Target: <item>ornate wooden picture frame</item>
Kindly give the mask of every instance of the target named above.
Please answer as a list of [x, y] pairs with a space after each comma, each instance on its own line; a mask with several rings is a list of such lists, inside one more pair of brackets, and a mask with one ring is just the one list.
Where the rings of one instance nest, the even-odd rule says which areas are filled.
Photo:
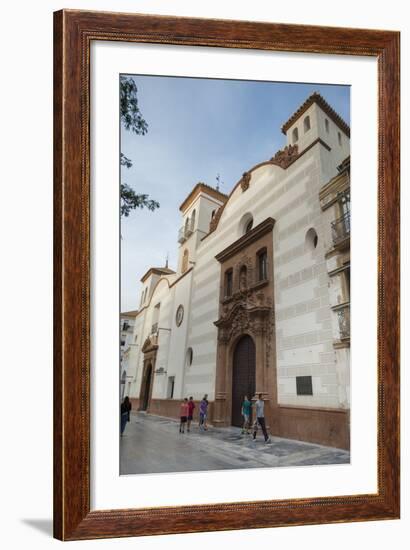
[[[63, 10], [54, 14], [55, 45], [54, 50], [54, 328], [54, 536], [63, 540], [70, 540], [143, 535], [359, 521], [398, 518], [400, 506], [399, 477], [399, 122], [399, 50], [400, 36], [398, 32], [217, 20]], [[200, 46], [374, 57], [378, 63], [378, 406], [378, 493], [302, 499], [211, 504], [182, 507], [163, 507], [139, 509], [90, 510], [90, 144], [90, 46], [95, 40], [106, 41]]]

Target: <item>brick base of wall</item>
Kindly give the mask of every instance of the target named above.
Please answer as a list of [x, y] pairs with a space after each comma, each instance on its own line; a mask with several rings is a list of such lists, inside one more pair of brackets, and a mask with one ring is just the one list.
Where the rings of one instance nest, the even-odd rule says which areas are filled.
[[[346, 450], [350, 450], [350, 415], [349, 410], [300, 407], [280, 405], [275, 412], [265, 409], [267, 423], [270, 427], [272, 435], [280, 437], [315, 443]], [[147, 413], [179, 420], [180, 415], [180, 399], [151, 399]], [[194, 401], [196, 406], [194, 410], [194, 423], [199, 421], [199, 401]], [[213, 416], [213, 409], [214, 403], [210, 401], [208, 409], [209, 424]], [[131, 399], [133, 411], [139, 410], [139, 399]]]
[[272, 434], [282, 437], [315, 443], [347, 450], [350, 450], [350, 414], [349, 410], [339, 409], [317, 409], [305, 407], [298, 407], [282, 405], [278, 407], [278, 420], [276, 424], [278, 433]]
[[[182, 401], [177, 399], [151, 399], [147, 411], [149, 414], [171, 418], [179, 420], [180, 416], [180, 405]], [[194, 422], [199, 422], [199, 405], [200, 401], [195, 401], [194, 399], [195, 407], [193, 417]], [[132, 410], [136, 411], [139, 410], [139, 399], [135, 399], [131, 398]], [[209, 424], [212, 417], [213, 402], [209, 402], [207, 420]]]

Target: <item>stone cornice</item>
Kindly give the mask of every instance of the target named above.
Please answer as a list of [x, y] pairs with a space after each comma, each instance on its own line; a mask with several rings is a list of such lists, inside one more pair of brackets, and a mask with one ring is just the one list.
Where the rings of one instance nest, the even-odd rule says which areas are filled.
[[214, 198], [223, 203], [227, 200], [227, 195], [212, 187], [202, 182], [198, 182], [180, 206], [180, 211], [184, 213], [190, 205], [201, 192], [209, 195]]
[[148, 270], [143, 276], [140, 280], [143, 282], [151, 275], [160, 275], [158, 276], [170, 275], [175, 274], [175, 271], [169, 268], [165, 267], [152, 267], [148, 269]]
[[302, 116], [312, 104], [316, 103], [328, 116], [349, 138], [350, 136], [350, 127], [341, 117], [324, 99], [319, 93], [315, 92], [302, 104], [299, 108], [288, 120], [282, 127], [282, 131], [285, 135], [287, 131], [296, 121], [296, 120]]
[[[243, 175], [233, 188], [224, 204], [218, 209], [211, 223], [209, 232], [202, 237], [201, 241], [205, 240], [210, 235], [216, 230], [223, 212], [229, 200], [238, 187], [244, 183], [244, 177], [246, 177], [248, 187], [250, 180], [249, 176], [256, 170], [264, 166], [271, 165], [278, 166], [281, 170], [286, 170], [302, 157], [307, 152], [317, 144], [322, 145], [327, 151], [331, 151], [331, 147], [320, 138], [317, 138], [306, 147], [306, 148], [296, 155], [292, 156], [289, 162], [287, 162], [286, 167], [274, 160], [264, 161], [255, 165]], [[273, 160], [276, 157], [272, 157]]]
[[217, 260], [221, 263], [236, 254], [241, 250], [257, 240], [264, 235], [273, 229], [275, 222], [273, 218], [269, 217], [257, 226], [242, 236], [237, 240], [215, 256], [216, 260]]

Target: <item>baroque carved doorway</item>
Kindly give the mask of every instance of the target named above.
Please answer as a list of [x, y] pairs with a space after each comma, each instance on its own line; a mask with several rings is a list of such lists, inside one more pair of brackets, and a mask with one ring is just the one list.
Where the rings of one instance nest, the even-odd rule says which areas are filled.
[[232, 375], [232, 426], [242, 427], [243, 419], [241, 412], [242, 401], [246, 394], [250, 400], [254, 396], [256, 387], [256, 354], [255, 345], [252, 339], [249, 335], [244, 335], [239, 340], [236, 345], [233, 356]]
[[260, 393], [265, 401], [265, 415], [267, 423], [272, 427], [277, 418], [277, 394], [274, 305], [273, 256], [273, 244], [272, 231], [275, 220], [268, 218], [260, 224], [249, 231], [215, 256], [221, 265], [219, 306], [219, 317], [214, 323], [218, 330], [215, 388], [215, 398], [212, 422], [218, 426], [242, 426], [241, 404], [243, 398], [246, 394], [251, 398]]

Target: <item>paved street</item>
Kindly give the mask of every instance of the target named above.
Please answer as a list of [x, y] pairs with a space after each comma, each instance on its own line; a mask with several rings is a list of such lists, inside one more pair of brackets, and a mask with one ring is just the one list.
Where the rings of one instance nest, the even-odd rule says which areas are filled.
[[176, 421], [139, 412], [131, 414], [131, 420], [127, 425], [120, 444], [120, 464], [121, 474], [130, 474], [213, 470], [312, 465], [339, 464], [349, 463], [351, 455], [348, 451], [276, 437], [271, 438], [272, 444], [264, 444], [260, 429], [255, 443], [251, 436], [241, 435], [239, 428], [210, 428], [205, 432], [199, 432], [197, 421], [191, 425], [191, 433], [179, 434], [179, 425]]

